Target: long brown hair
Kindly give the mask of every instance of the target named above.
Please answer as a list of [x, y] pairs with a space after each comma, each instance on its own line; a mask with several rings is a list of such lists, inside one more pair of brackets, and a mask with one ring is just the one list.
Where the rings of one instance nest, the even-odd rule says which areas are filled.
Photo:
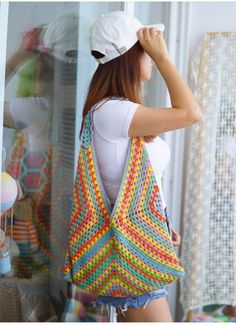
[[[127, 99], [133, 102], [142, 104], [140, 73], [140, 59], [144, 52], [139, 40], [130, 50], [118, 57], [104, 64], [99, 64], [93, 76], [89, 86], [86, 100], [84, 105], [82, 117], [83, 117], [80, 135], [81, 135], [85, 117], [89, 110], [97, 103], [105, 98], [109, 98], [113, 96]], [[97, 52], [91, 53], [96, 57], [102, 57], [101, 53]]]

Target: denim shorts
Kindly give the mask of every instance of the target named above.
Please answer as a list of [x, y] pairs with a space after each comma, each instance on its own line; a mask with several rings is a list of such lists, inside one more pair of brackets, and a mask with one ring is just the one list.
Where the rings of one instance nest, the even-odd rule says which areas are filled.
[[[97, 299], [95, 302], [96, 307], [101, 306], [101, 312], [102, 314], [105, 307], [107, 310], [108, 315], [109, 313], [109, 307], [111, 306], [117, 308], [117, 312], [120, 313], [119, 312], [123, 313], [127, 311], [128, 307], [137, 308], [141, 307], [145, 308], [150, 301], [163, 297], [166, 297], [168, 294], [168, 292], [164, 286], [163, 288], [143, 294], [142, 295], [127, 297], [113, 297], [107, 296], [97, 295]], [[171, 226], [172, 226], [167, 207], [164, 210], [165, 215], [167, 224], [168, 230], [171, 236]]]
[[100, 306], [101, 308], [101, 312], [102, 314], [104, 310], [106, 307], [108, 315], [110, 314], [109, 311], [109, 307], [113, 307], [117, 309], [117, 314], [122, 313], [124, 316], [124, 312], [127, 311], [128, 307], [136, 308], [140, 308], [141, 307], [145, 308], [150, 301], [163, 297], [165, 297], [169, 294], [165, 287], [160, 289], [146, 293], [141, 295], [128, 297], [117, 297], [101, 296], [97, 296], [97, 299], [95, 303], [96, 307]]

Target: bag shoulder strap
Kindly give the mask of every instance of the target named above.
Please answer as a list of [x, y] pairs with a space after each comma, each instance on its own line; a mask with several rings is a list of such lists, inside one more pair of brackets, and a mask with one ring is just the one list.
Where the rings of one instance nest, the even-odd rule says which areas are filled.
[[92, 137], [93, 133], [93, 123], [92, 125], [94, 111], [96, 110], [111, 98], [105, 98], [93, 106], [88, 112], [85, 117], [82, 132], [80, 138], [81, 146], [85, 148], [88, 148], [91, 144]]

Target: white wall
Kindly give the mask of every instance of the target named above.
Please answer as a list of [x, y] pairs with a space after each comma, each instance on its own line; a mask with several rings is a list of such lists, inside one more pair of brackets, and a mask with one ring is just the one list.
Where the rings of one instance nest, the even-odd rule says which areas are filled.
[[205, 33], [210, 32], [221, 32], [236, 31], [236, 2], [190, 2], [190, 22], [189, 39], [189, 43], [190, 59], [194, 54], [197, 47]]

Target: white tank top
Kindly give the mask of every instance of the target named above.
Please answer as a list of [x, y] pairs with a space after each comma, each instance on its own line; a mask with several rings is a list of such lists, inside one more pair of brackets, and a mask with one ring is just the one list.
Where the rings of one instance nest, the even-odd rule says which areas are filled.
[[[94, 132], [93, 136], [96, 155], [98, 165], [104, 188], [111, 204], [115, 203], [119, 190], [124, 172], [125, 165], [127, 158], [129, 141], [128, 132], [133, 116], [137, 108], [140, 104], [131, 102], [126, 100], [116, 99], [111, 99], [101, 105], [94, 113]], [[156, 177], [163, 203], [163, 207], [166, 207], [162, 189], [162, 180], [163, 172], [167, 165], [170, 159], [170, 150], [166, 142], [159, 137], [156, 137], [154, 141], [149, 143], [145, 143], [146, 148]]]

